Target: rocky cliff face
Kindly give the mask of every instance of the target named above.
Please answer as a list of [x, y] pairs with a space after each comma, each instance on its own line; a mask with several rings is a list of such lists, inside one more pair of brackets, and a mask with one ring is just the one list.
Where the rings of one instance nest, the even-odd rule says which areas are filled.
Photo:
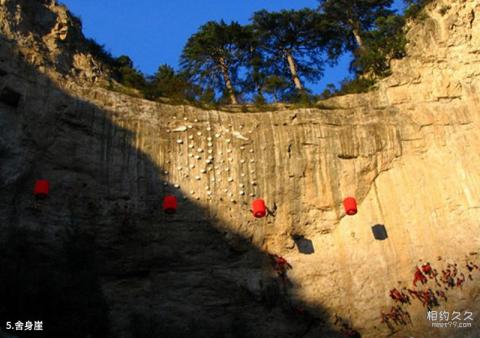
[[[275, 112], [241, 113], [207, 111], [187, 106], [170, 106], [129, 97], [90, 85], [101, 75], [101, 64], [81, 51], [82, 32], [65, 10], [52, 1], [3, 0], [0, 7], [2, 42], [0, 49], [0, 187], [0, 218], [3, 229], [19, 228], [42, 233], [30, 241], [42, 253], [53, 251], [69, 228], [88, 234], [94, 239], [98, 281], [109, 309], [112, 337], [157, 336], [336, 337], [346, 330], [335, 319], [337, 315], [365, 337], [479, 337], [479, 270], [466, 265], [479, 263], [480, 170], [479, 97], [480, 81], [480, 5], [474, 1], [435, 1], [427, 10], [428, 18], [410, 26], [408, 57], [393, 64], [393, 75], [379, 83], [376, 89], [368, 94], [340, 96], [321, 103], [326, 109], [301, 109]], [[436, 293], [433, 311], [473, 312], [474, 321], [466, 328], [433, 328], [419, 293], [432, 288]], [[389, 313], [396, 304], [389, 296], [390, 289], [405, 287], [410, 289], [410, 304], [402, 305], [407, 324], [392, 319], [382, 324], [381, 312]], [[48, 178], [52, 186], [50, 198], [34, 206], [31, 190], [37, 178]], [[287, 284], [277, 277], [267, 254], [281, 254], [291, 265]], [[412, 287], [414, 269], [429, 261], [439, 276]], [[274, 215], [254, 220], [249, 207], [254, 198], [263, 198]], [[160, 201], [167, 193], [180, 198], [177, 215], [164, 215]], [[345, 196], [355, 196], [360, 207], [357, 216], [346, 216], [341, 203]], [[374, 239], [371, 227], [376, 224], [384, 224], [389, 237], [382, 241]], [[465, 275], [465, 282], [449, 288], [441, 273], [456, 270], [455, 283]]]

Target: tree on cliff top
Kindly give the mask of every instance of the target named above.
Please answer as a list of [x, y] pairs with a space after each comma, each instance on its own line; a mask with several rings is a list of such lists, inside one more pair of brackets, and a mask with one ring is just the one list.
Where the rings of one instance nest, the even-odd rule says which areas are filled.
[[390, 8], [394, 0], [319, 0], [320, 4], [319, 10], [329, 18], [336, 21], [342, 25], [344, 31], [347, 35], [346, 44], [347, 49], [354, 52], [358, 48], [362, 49], [365, 47], [364, 40], [364, 33], [370, 30], [374, 27], [377, 18], [391, 15], [393, 12]]
[[141, 90], [145, 87], [145, 79], [142, 73], [135, 68], [132, 60], [127, 55], [122, 55], [114, 60], [113, 69], [113, 74], [117, 81], [126, 86], [134, 88]]
[[405, 48], [407, 41], [404, 31], [405, 19], [401, 16], [395, 15], [391, 15], [386, 17], [379, 17], [376, 21], [374, 30], [365, 33], [365, 48], [358, 50], [355, 54], [355, 59], [352, 63], [351, 68], [358, 74], [373, 74], [376, 76], [384, 77], [390, 74], [390, 61], [393, 59], [399, 59], [405, 57]]
[[178, 100], [192, 100], [196, 97], [194, 93], [195, 89], [194, 86], [190, 84], [188, 80], [184, 74], [176, 72], [174, 68], [167, 64], [162, 64], [154, 75], [148, 78], [147, 86], [144, 91], [146, 99], [155, 99], [162, 97]]
[[227, 25], [223, 20], [219, 23], [211, 21], [200, 27], [199, 31], [190, 37], [184, 48], [181, 58], [181, 65], [182, 69], [188, 76], [191, 81], [203, 87], [211, 87], [223, 91], [224, 96], [228, 96], [231, 104], [238, 104], [236, 89], [238, 77], [238, 71], [244, 60], [245, 46], [251, 38], [246, 29], [235, 21]]
[[291, 79], [296, 90], [300, 91], [304, 90], [302, 78], [312, 81], [316, 81], [323, 75], [324, 52], [328, 52], [333, 62], [340, 53], [340, 46], [334, 27], [326, 17], [310, 9], [295, 10], [285, 10], [278, 12], [270, 12], [263, 10], [255, 13], [252, 19], [255, 35], [259, 42], [258, 47], [266, 57], [272, 74], [268, 74]]

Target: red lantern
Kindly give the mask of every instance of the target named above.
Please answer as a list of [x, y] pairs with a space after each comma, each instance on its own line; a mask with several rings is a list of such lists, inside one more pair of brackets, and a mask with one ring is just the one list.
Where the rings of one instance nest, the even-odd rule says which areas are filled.
[[177, 198], [174, 196], [165, 196], [163, 202], [163, 208], [164, 212], [168, 214], [172, 214], [176, 213], [177, 205]]
[[348, 197], [344, 199], [343, 203], [346, 214], [351, 216], [356, 214], [357, 212], [357, 203], [354, 197]]
[[257, 199], [252, 202], [252, 210], [254, 217], [259, 218], [265, 217], [266, 213], [266, 206], [264, 200], [260, 199]]
[[34, 187], [34, 191], [33, 193], [35, 197], [40, 198], [44, 198], [48, 197], [49, 191], [49, 181], [47, 180], [37, 180]]

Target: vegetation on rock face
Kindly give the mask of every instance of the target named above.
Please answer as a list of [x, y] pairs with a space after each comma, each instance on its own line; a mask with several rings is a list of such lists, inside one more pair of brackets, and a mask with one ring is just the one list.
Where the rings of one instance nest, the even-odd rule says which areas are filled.
[[[390, 74], [390, 60], [404, 58], [406, 45], [405, 24], [407, 18], [416, 18], [431, 0], [404, 0], [406, 7], [404, 15], [398, 15], [391, 8], [393, 0], [319, 0], [318, 9], [285, 10], [278, 12], [259, 11], [253, 14], [250, 25], [241, 25], [236, 22], [229, 23], [209, 21], [188, 39], [181, 56], [181, 70], [177, 71], [169, 65], [161, 65], [153, 76], [147, 77], [136, 69], [128, 56], [113, 57], [92, 40], [87, 41], [89, 50], [111, 67], [113, 78], [126, 87], [134, 88], [147, 99], [168, 98], [172, 101], [198, 103], [204, 105], [251, 103], [262, 106], [270, 102], [284, 102], [308, 104], [322, 98], [343, 94], [367, 91], [377, 80]], [[352, 54], [351, 72], [354, 77], [342, 82], [340, 88], [331, 85], [320, 95], [314, 95], [305, 87], [304, 82], [314, 83], [322, 78], [325, 64], [334, 65], [340, 56], [347, 52]]]

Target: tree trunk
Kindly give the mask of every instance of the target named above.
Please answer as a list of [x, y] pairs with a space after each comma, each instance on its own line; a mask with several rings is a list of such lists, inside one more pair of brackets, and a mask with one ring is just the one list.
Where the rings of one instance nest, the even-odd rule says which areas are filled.
[[358, 48], [363, 49], [364, 49], [364, 46], [362, 36], [362, 30], [360, 27], [360, 22], [356, 18], [352, 16], [352, 12], [350, 7], [350, 9], [347, 9], [348, 20], [348, 23], [352, 29], [353, 37], [354, 37], [356, 42], [357, 42]]
[[296, 62], [295, 61], [293, 57], [289, 51], [286, 51], [286, 56], [293, 81], [296, 89], [301, 90], [303, 90], [303, 86], [301, 81], [298, 75]]
[[227, 65], [226, 64], [224, 59], [220, 59], [220, 66], [225, 84], [230, 100], [230, 104], [236, 105], [238, 104], [238, 100], [237, 100], [232, 82], [229, 74]]
[[361, 37], [359, 29], [354, 28], [353, 31], [352, 31], [359, 48], [362, 49], [364, 49], [364, 45], [362, 37]]

